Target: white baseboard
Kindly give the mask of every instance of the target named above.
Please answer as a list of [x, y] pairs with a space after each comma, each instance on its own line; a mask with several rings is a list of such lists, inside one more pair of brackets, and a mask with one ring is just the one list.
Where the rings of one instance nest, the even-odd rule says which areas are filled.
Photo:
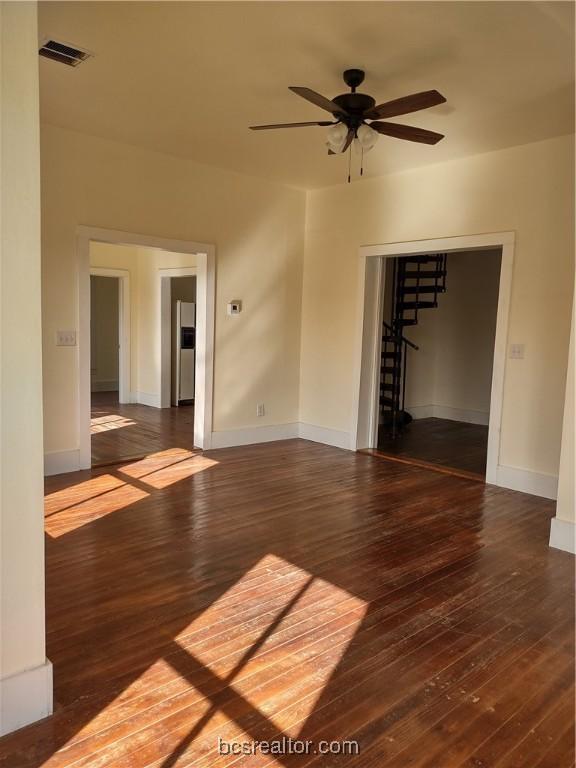
[[38, 667], [15, 674], [0, 680], [0, 736], [4, 735], [50, 715], [53, 710], [53, 687], [52, 664], [47, 659], [44, 664]]
[[[292, 423], [212, 432], [211, 439], [211, 449], [240, 446], [289, 439], [300, 438], [349, 450], [351, 449], [350, 433], [303, 423], [294, 422]], [[44, 457], [44, 471], [46, 476], [81, 470], [79, 449], [47, 453]], [[133, 393], [132, 401], [155, 407], [160, 407], [158, 396], [142, 393]]]
[[211, 449], [231, 447], [289, 439], [300, 438], [349, 450], [351, 449], [351, 441], [349, 433], [304, 423], [290, 423], [286, 424], [211, 432]]
[[434, 416], [434, 407], [431, 403], [427, 405], [422, 405], [412, 406], [406, 405], [405, 410], [411, 415], [414, 420], [417, 420], [426, 418], [430, 418]]
[[119, 391], [119, 384], [118, 380], [92, 380], [91, 385], [91, 392], [98, 392]]
[[496, 475], [496, 485], [510, 489], [519, 491], [555, 500], [557, 498], [558, 480], [557, 476], [540, 473], [533, 471], [510, 466], [498, 465]]
[[489, 423], [489, 412], [457, 408], [435, 404], [427, 404], [429, 405], [405, 406], [406, 411], [416, 420], [431, 417], [487, 426]]
[[553, 517], [551, 522], [549, 546], [558, 549], [574, 554], [576, 554], [576, 524], [572, 522]]
[[135, 404], [140, 404], [152, 407], [161, 408], [161, 399], [159, 394], [148, 393], [144, 392], [133, 392], [130, 396], [130, 401]]
[[300, 422], [299, 426], [298, 435], [300, 438], [329, 445], [343, 449], [351, 450], [351, 439], [350, 434], [346, 432]]
[[44, 454], [44, 475], [49, 476], [80, 470], [80, 452], [77, 448], [72, 450], [57, 451]]
[[297, 423], [287, 423], [289, 424], [273, 425], [212, 432], [211, 439], [211, 449], [231, 447], [261, 443], [295, 438], [299, 436]]

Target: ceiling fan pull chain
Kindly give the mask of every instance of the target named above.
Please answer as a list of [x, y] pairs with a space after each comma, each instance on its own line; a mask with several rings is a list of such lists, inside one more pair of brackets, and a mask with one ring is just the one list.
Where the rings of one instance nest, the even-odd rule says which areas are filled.
[[361, 156], [360, 173], [361, 178], [363, 175], [363, 160], [364, 148], [362, 144], [361, 149]]
[[351, 181], [351, 163], [352, 147], [352, 143], [351, 141], [348, 154], [349, 154], [349, 158], [348, 177], [348, 183], [352, 182]]

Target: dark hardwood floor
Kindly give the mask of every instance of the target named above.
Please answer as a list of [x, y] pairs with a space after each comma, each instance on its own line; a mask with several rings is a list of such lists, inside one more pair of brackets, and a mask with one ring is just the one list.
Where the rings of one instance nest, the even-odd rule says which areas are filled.
[[414, 459], [431, 464], [484, 476], [486, 471], [488, 427], [438, 418], [426, 418], [413, 421], [405, 427], [401, 435], [394, 439], [380, 432], [378, 450], [390, 455], [408, 459]]
[[194, 406], [185, 406], [160, 409], [138, 404], [118, 404], [118, 392], [100, 392], [91, 394], [91, 430], [92, 466], [106, 465], [143, 457], [153, 452], [176, 446], [192, 450], [194, 441]]
[[[273, 766], [323, 768], [346, 765], [367, 768], [568, 768], [574, 765], [573, 556], [547, 547], [553, 502], [448, 475], [300, 440], [202, 453], [175, 447], [138, 462], [48, 478], [46, 489], [48, 655], [54, 665], [56, 706], [53, 717], [0, 739], [1, 768], [199, 768]], [[219, 756], [218, 737], [227, 742], [273, 739], [283, 736], [312, 741], [311, 754]], [[360, 755], [318, 755], [323, 741], [357, 740]]]

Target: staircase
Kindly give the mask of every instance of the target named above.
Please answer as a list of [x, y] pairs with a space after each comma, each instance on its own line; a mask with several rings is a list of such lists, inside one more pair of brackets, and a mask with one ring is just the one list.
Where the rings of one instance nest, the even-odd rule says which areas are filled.
[[426, 309], [432, 309], [438, 307], [438, 295], [446, 291], [446, 276], [447, 254], [432, 254], [394, 258], [393, 269], [393, 295], [390, 322], [383, 322], [380, 377], [380, 422], [386, 435], [396, 438], [410, 418], [404, 409], [407, 359], [407, 348], [418, 349], [404, 334], [404, 328], [417, 325], [419, 312]]

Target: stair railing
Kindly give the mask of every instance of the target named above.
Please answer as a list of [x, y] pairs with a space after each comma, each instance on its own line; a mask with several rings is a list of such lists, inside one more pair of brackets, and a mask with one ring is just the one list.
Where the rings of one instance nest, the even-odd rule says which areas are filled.
[[415, 350], [420, 348], [408, 339], [400, 332], [384, 321], [383, 324], [385, 328], [389, 333], [389, 337], [399, 349], [400, 353], [400, 363], [397, 369], [402, 371], [401, 376], [401, 382], [396, 380], [396, 375], [393, 376], [393, 380], [391, 418], [392, 436], [394, 439], [397, 435], [398, 425], [398, 417], [404, 412], [406, 381], [407, 355], [407, 348], [408, 346]]

